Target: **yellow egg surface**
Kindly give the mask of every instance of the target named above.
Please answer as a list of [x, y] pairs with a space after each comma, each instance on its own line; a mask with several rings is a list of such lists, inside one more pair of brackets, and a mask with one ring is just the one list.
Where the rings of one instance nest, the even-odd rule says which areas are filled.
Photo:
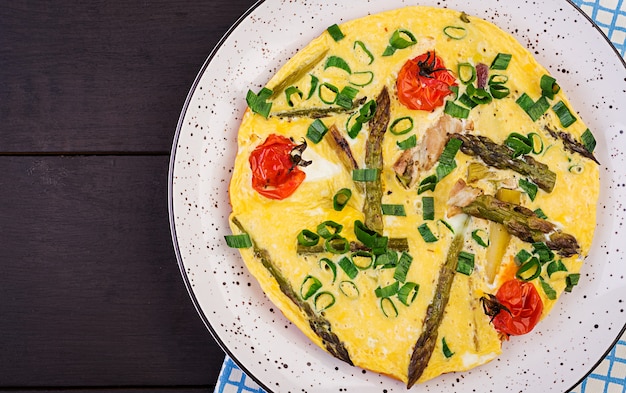
[[[416, 6], [376, 14], [330, 27], [290, 59], [259, 92], [249, 92], [247, 109], [238, 132], [238, 150], [230, 185], [232, 233], [249, 239], [247, 246], [239, 246], [245, 264], [272, 302], [317, 345], [350, 364], [391, 376], [410, 385], [450, 372], [466, 370], [488, 362], [501, 354], [501, 341], [517, 334], [496, 324], [507, 312], [493, 304], [502, 285], [510, 280], [532, 284], [540, 300], [537, 319], [545, 318], [561, 294], [578, 283], [579, 271], [592, 243], [599, 186], [599, 169], [591, 152], [593, 136], [547, 71], [518, 41], [491, 23], [455, 10]], [[413, 109], [400, 97], [398, 80], [404, 65], [422, 55], [420, 87], [445, 72], [453, 82], [443, 90], [442, 102], [429, 109]], [[287, 160], [259, 152], [271, 136], [280, 136], [287, 147]], [[473, 214], [478, 201], [506, 201], [504, 216], [492, 209]], [[482, 136], [491, 141], [477, 153], [467, 151]], [[548, 187], [534, 177], [550, 178]], [[444, 65], [435, 66], [435, 55]], [[469, 201], [462, 198], [469, 189]]]

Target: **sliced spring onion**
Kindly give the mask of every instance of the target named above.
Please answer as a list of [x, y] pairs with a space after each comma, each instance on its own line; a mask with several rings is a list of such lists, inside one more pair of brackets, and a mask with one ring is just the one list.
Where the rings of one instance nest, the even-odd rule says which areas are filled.
[[584, 167], [580, 164], [573, 164], [568, 167], [568, 171], [571, 173], [575, 174], [579, 174], [583, 173], [584, 169]]
[[424, 220], [434, 220], [435, 215], [434, 198], [430, 196], [423, 196], [422, 199], [422, 216]]
[[388, 318], [394, 318], [398, 316], [398, 312], [396, 307], [394, 303], [391, 298], [385, 297], [386, 298], [381, 298], [380, 302], [380, 306], [384, 316]]
[[469, 115], [469, 109], [463, 107], [458, 105], [451, 101], [446, 101], [446, 103], [444, 109], [444, 113], [445, 113], [453, 117], [464, 119], [466, 119]]
[[500, 85], [504, 84], [508, 81], [508, 77], [507, 75], [499, 74], [491, 74], [488, 80], [488, 85]]
[[538, 208], [534, 210], [534, 212], [537, 216], [538, 217], [544, 219], [548, 219], [547, 215], [545, 214], [541, 208]]
[[539, 276], [540, 283], [543, 290], [546, 295], [547, 298], [551, 300], [556, 300], [557, 296], [557, 294], [555, 290], [551, 287], [549, 283], [546, 282], [543, 278], [544, 277]]
[[541, 263], [543, 264], [550, 261], [554, 259], [554, 253], [545, 243], [541, 242], [536, 242], [532, 244], [533, 248], [533, 253], [537, 255], [538, 256]]
[[474, 254], [465, 251], [461, 251], [458, 256], [456, 271], [469, 276], [474, 271], [475, 258]]
[[418, 186], [418, 195], [424, 193], [422, 192], [430, 191], [434, 191], [436, 187], [436, 185], [438, 181], [437, 175], [430, 175], [422, 180]]
[[321, 223], [317, 226], [317, 234], [324, 239], [328, 239], [341, 232], [344, 226], [331, 220], [328, 220]]
[[540, 83], [540, 87], [542, 91], [542, 95], [543, 95], [550, 99], [553, 99], [555, 95], [560, 91], [560, 87], [556, 81], [556, 79], [548, 75], [544, 74], [541, 78]]
[[337, 99], [339, 93], [339, 89], [335, 86], [329, 83], [325, 82], [319, 85], [318, 94], [319, 99], [324, 103], [331, 105], [335, 103]]
[[382, 204], [381, 207], [383, 215], [398, 216], [406, 216], [406, 212], [403, 204]]
[[369, 85], [373, 81], [374, 77], [374, 73], [371, 71], [361, 71], [357, 72], [353, 72], [351, 77], [350, 78], [349, 83], [353, 85], [361, 87]]
[[318, 262], [318, 267], [319, 265], [320, 269], [326, 272], [331, 272], [332, 276], [332, 281], [330, 282], [334, 283], [336, 279], [336, 274], [337, 270], [336, 265], [333, 261], [328, 258], [321, 258]]
[[311, 78], [309, 91], [307, 95], [307, 100], [311, 98], [317, 89], [319, 82], [319, 78], [312, 74], [310, 74]]
[[335, 304], [335, 296], [331, 293], [327, 291], [323, 291], [318, 293], [314, 298], [314, 306], [316, 311], [320, 312], [325, 310], [331, 307]]
[[535, 102], [532, 99], [527, 93], [522, 93], [515, 102], [525, 111], [528, 112]]
[[483, 247], [488, 247], [490, 243], [488, 234], [485, 230], [481, 229], [477, 229], [473, 231], [471, 235], [474, 240], [478, 244]]
[[367, 66], [368, 65], [370, 65], [374, 61], [374, 57], [372, 53], [371, 53], [363, 42], [359, 40], [358, 40], [354, 42], [353, 49], [357, 51], [357, 47], [367, 56], [368, 60]]
[[409, 132], [413, 129], [414, 125], [413, 119], [408, 116], [404, 116], [406, 117], [401, 117], [394, 120], [390, 125], [389, 130], [392, 134], [397, 135], [401, 135], [405, 134]]
[[454, 170], [456, 167], [455, 155], [456, 155], [462, 143], [461, 139], [451, 138], [447, 143], [444, 149], [439, 158], [439, 161], [436, 170], [438, 182]]
[[467, 87], [466, 93], [472, 101], [478, 104], [487, 104], [491, 102], [492, 98], [490, 94], [483, 88], [476, 88], [473, 84], [469, 84]]
[[438, 240], [434, 235], [428, 226], [427, 223], [424, 223], [418, 227], [418, 230], [424, 241], [428, 243], [436, 242]]
[[300, 292], [302, 299], [307, 300], [317, 292], [322, 286], [320, 280], [313, 276], [307, 275], [303, 281], [301, 285]]
[[318, 234], [311, 231], [307, 229], [304, 229], [298, 234], [297, 238], [298, 244], [305, 246], [314, 246], [318, 244], [320, 236]]
[[449, 89], [453, 94], [452, 99], [455, 100], [458, 98], [459, 94], [459, 86], [457, 85], [452, 85], [448, 87], [450, 88]]
[[356, 120], [359, 122], [364, 123], [370, 121], [373, 117], [376, 111], [377, 105], [375, 100], [371, 100], [367, 102], [359, 109], [359, 115]]
[[533, 148], [531, 144], [531, 140], [527, 137], [521, 134], [514, 132], [509, 134], [505, 140], [504, 144], [513, 150], [512, 157], [517, 157], [531, 152]]
[[324, 245], [325, 250], [334, 254], [342, 254], [347, 253], [350, 249], [350, 245], [348, 240], [338, 235], [333, 235], [333, 236], [325, 240]]
[[506, 70], [513, 55], [504, 53], [498, 53], [492, 62], [490, 66], [490, 69], [497, 70]]
[[320, 142], [323, 138], [328, 130], [325, 124], [320, 119], [316, 119], [308, 126], [306, 137], [314, 143], [316, 144]]
[[437, 224], [439, 223], [443, 224], [453, 235], [455, 233], [454, 229], [449, 223], [442, 219], [439, 219], [437, 222]]
[[448, 358], [452, 357], [455, 354], [449, 348], [446, 341], [445, 337], [443, 337], [442, 340], [442, 351], [445, 357]]
[[246, 96], [246, 100], [247, 104], [251, 111], [260, 115], [266, 118], [268, 117], [272, 106], [272, 102], [267, 102], [267, 99], [272, 95], [273, 91], [269, 89], [264, 87], [256, 94], [251, 90], [249, 90]]
[[356, 96], [359, 90], [349, 86], [345, 86], [339, 93], [336, 98], [336, 104], [342, 108], [349, 109], [353, 107], [353, 100]]
[[346, 274], [350, 279], [354, 279], [358, 274], [358, 270], [350, 258], [344, 256], [339, 260], [338, 264], [340, 267]]
[[519, 179], [518, 184], [521, 189], [528, 195], [531, 201], [535, 201], [534, 200], [538, 191], [538, 189], [537, 185], [528, 180], [524, 179]]
[[528, 134], [528, 139], [532, 148], [532, 150], [531, 150], [533, 154], [540, 154], [543, 152], [544, 148], [544, 144], [542, 139], [540, 135], [534, 132], [532, 132]]
[[450, 38], [455, 40], [459, 40], [465, 38], [467, 35], [467, 31], [464, 27], [456, 26], [446, 26], [443, 30], [444, 34]]
[[562, 126], [566, 128], [573, 124], [577, 120], [570, 111], [563, 101], [558, 101], [552, 108], [557, 115], [559, 119]]
[[376, 181], [379, 175], [379, 168], [360, 168], [352, 170], [352, 178], [354, 181], [365, 182], [369, 182]]
[[396, 295], [399, 289], [399, 283], [400, 282], [396, 281], [391, 284], [387, 286], [383, 287], [380, 287], [380, 286], [375, 289], [375, 293], [376, 297], [381, 298], [390, 297]]
[[566, 278], [566, 287], [564, 290], [567, 292], [571, 292], [574, 286], [578, 284], [580, 278], [580, 274], [576, 273], [571, 273], [573, 274], [569, 274]]
[[523, 264], [529, 260], [532, 256], [527, 250], [523, 249], [522, 249], [516, 254], [515, 259], [515, 263], [519, 266]]
[[510, 90], [508, 87], [498, 83], [499, 84], [489, 84], [489, 91], [493, 98], [497, 99], [501, 99], [508, 96], [510, 94]]
[[342, 188], [334, 195], [333, 200], [333, 206], [334, 210], [338, 211], [342, 211], [345, 206], [346, 206], [352, 195], [352, 193], [350, 189], [346, 188]]
[[382, 236], [375, 231], [371, 230], [364, 225], [360, 220], [356, 220], [354, 224], [354, 231], [357, 239], [361, 242], [367, 247], [371, 249], [374, 255], [379, 255], [386, 252], [389, 240], [387, 236]]
[[247, 233], [241, 233], [243, 234], [231, 235], [226, 235], [224, 236], [227, 246], [233, 248], [247, 248], [252, 247], [252, 241]]
[[404, 29], [399, 29], [394, 32], [389, 40], [389, 44], [383, 53], [383, 56], [390, 56], [394, 54], [396, 50], [406, 48], [416, 44], [417, 40], [415, 36], [408, 30]]
[[464, 93], [459, 97], [458, 101], [462, 104], [471, 109], [477, 106], [479, 104], [478, 103], [472, 100], [470, 96], [466, 93]]
[[375, 258], [371, 252], [361, 250], [352, 253], [351, 258], [354, 265], [360, 270], [366, 270], [372, 266]]
[[407, 150], [417, 146], [417, 139], [416, 135], [411, 135], [411, 136], [404, 140], [396, 142], [397, 146], [402, 150]]
[[386, 252], [378, 255], [375, 260], [373, 267], [376, 268], [380, 267], [384, 269], [391, 268], [396, 268], [398, 261], [398, 252], [391, 250], [387, 250]]
[[398, 298], [404, 305], [408, 306], [413, 303], [416, 298], [419, 291], [419, 284], [412, 282], [405, 282], [399, 289], [397, 294]]
[[540, 276], [542, 270], [540, 260], [536, 257], [531, 257], [530, 259], [519, 267], [516, 273], [515, 277], [523, 281], [531, 281], [535, 279]]
[[346, 122], [346, 130], [348, 130], [348, 135], [353, 139], [357, 137], [359, 133], [362, 129], [363, 123], [355, 120], [358, 118], [358, 117], [356, 113], [352, 113], [348, 118]]
[[358, 288], [354, 282], [345, 280], [340, 282], [339, 287], [340, 292], [347, 297], [351, 299], [357, 299], [360, 294], [360, 292]]
[[400, 257], [393, 276], [394, 279], [400, 282], [405, 282], [407, 274], [412, 262], [413, 258], [411, 255], [406, 252], [403, 252]]
[[333, 24], [327, 28], [327, 30], [331, 37], [337, 42], [344, 38], [345, 36], [338, 25], [337, 24]]
[[567, 268], [562, 261], [563, 260], [554, 260], [547, 265], [546, 271], [548, 275], [548, 277], [551, 277], [553, 273], [560, 272], [568, 272]]
[[294, 105], [293, 101], [290, 97], [295, 94], [296, 95], [301, 99], [303, 98], [303, 94], [302, 91], [295, 86], [289, 86], [289, 87], [285, 89], [286, 100], [288, 105], [291, 107], [295, 106]]
[[459, 80], [464, 84], [470, 84], [476, 80], [476, 68], [470, 63], [465, 62], [463, 63], [459, 63], [457, 68]]
[[353, 73], [352, 72], [350, 67], [346, 61], [342, 58], [338, 56], [329, 56], [324, 66], [325, 70], [332, 67], [341, 69], [349, 74]]
[[592, 154], [596, 146], [596, 139], [588, 128], [582, 133], [581, 138], [582, 143], [587, 150]]

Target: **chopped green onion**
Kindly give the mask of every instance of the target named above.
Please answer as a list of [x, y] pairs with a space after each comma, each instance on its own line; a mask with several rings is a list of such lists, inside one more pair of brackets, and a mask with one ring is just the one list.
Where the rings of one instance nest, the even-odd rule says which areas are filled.
[[452, 357], [455, 354], [449, 348], [446, 341], [445, 337], [443, 337], [442, 340], [442, 351], [445, 357], [448, 358]]
[[345, 280], [341, 282], [340, 281], [339, 288], [340, 292], [350, 299], [357, 299], [360, 294], [360, 292], [358, 288], [354, 282]]
[[326, 272], [330, 271], [332, 274], [332, 281], [330, 282], [334, 283], [336, 279], [336, 265], [333, 261], [328, 258], [321, 258], [318, 263], [320, 269]]
[[490, 94], [483, 88], [476, 88], [472, 83], [467, 86], [466, 92], [470, 99], [477, 104], [487, 104], [491, 102], [492, 98]]
[[519, 179], [518, 184], [521, 189], [528, 195], [531, 201], [535, 201], [534, 200], [538, 191], [538, 189], [537, 185], [528, 180], [524, 179]]
[[568, 167], [568, 171], [571, 173], [576, 174], [580, 174], [584, 171], [584, 167], [580, 164], [573, 164]]
[[246, 97], [246, 101], [248, 105], [252, 112], [256, 113], [266, 118], [268, 117], [273, 103], [265, 101], [273, 94], [272, 90], [264, 87], [256, 94], [251, 90], [249, 90]]
[[535, 103], [530, 96], [529, 97], [527, 93], [522, 93], [515, 102], [525, 111], [528, 112], [528, 111], [534, 104]]
[[568, 272], [567, 267], [563, 264], [562, 260], [554, 260], [547, 265], [546, 272], [548, 273], [548, 277], [550, 277], [555, 273], [560, 271], [563, 272]]
[[398, 291], [397, 295], [399, 300], [405, 305], [408, 306], [413, 303], [419, 291], [419, 284], [412, 282], [406, 282]]
[[339, 89], [335, 86], [329, 83], [325, 82], [319, 85], [318, 94], [319, 99], [324, 103], [330, 105], [335, 103], [337, 99], [339, 93]]
[[344, 256], [339, 260], [338, 264], [340, 267], [346, 274], [350, 279], [354, 279], [358, 274], [358, 270], [350, 258]]
[[534, 210], [534, 212], [537, 216], [538, 217], [544, 219], [548, 219], [547, 215], [545, 214], [541, 208], [538, 208]]
[[558, 101], [552, 108], [557, 115], [559, 119], [562, 126], [566, 128], [573, 124], [577, 120], [572, 114], [568, 108], [563, 101]]
[[379, 254], [376, 258], [374, 262], [374, 268], [380, 267], [384, 269], [391, 268], [396, 268], [398, 261], [398, 253], [393, 250], [387, 250], [385, 253]]
[[424, 223], [418, 227], [418, 230], [424, 241], [428, 243], [436, 242], [438, 240], [434, 235], [428, 226], [427, 223]]
[[527, 112], [527, 113], [531, 118], [534, 121], [538, 120], [548, 109], [549, 107], [549, 102], [548, 102], [546, 97], [542, 96], [533, 104]]
[[[392, 134], [397, 135], [401, 135], [405, 134], [409, 132], [413, 129], [414, 125], [413, 119], [408, 116], [404, 116], [406, 117], [401, 117], [394, 120], [390, 125], [389, 130]], [[397, 129], [402, 126], [403, 128]]]
[[[346, 129], [348, 133], [349, 136], [353, 139], [357, 137], [359, 132], [361, 131], [363, 124], [362, 122], [355, 120], [358, 118], [357, 113], [352, 113], [348, 118], [346, 122]], [[354, 122], [351, 121], [354, 119]]]
[[307, 100], [311, 98], [317, 89], [319, 82], [319, 78], [312, 74], [310, 74], [311, 78], [310, 86], [309, 91], [307, 95]]
[[473, 272], [474, 268], [474, 264], [475, 258], [474, 254], [465, 251], [461, 251], [458, 256], [456, 271], [469, 276]]
[[451, 101], [446, 101], [446, 103], [444, 109], [444, 113], [445, 113], [453, 117], [464, 119], [466, 119], [469, 115], [469, 110], [456, 104]]
[[556, 300], [557, 296], [557, 294], [555, 290], [542, 278], [544, 277], [539, 276], [540, 283], [543, 290], [546, 295], [547, 298], [551, 300]]
[[346, 206], [352, 195], [352, 193], [350, 189], [346, 188], [342, 188], [334, 195], [333, 200], [333, 206], [334, 210], [338, 211], [342, 211], [345, 206]]
[[449, 223], [442, 219], [440, 219], [436, 222], [439, 223], [439, 222], [441, 223], [452, 233], [454, 234], [455, 232], [453, 228]]
[[[369, 85], [373, 81], [374, 77], [374, 73], [371, 71], [361, 71], [357, 72], [353, 72], [349, 82], [350, 84], [361, 87]], [[367, 77], [365, 78], [360, 76], [363, 75]]]
[[512, 54], [498, 53], [492, 62], [490, 66], [490, 69], [497, 70], [506, 70], [512, 57]]
[[413, 259], [411, 255], [406, 252], [403, 252], [400, 257], [393, 276], [394, 279], [400, 282], [405, 282], [407, 274], [410, 267]]
[[322, 287], [322, 283], [315, 276], [307, 275], [303, 281], [300, 290], [300, 294], [303, 300], [307, 300], [312, 296]]
[[354, 181], [365, 182], [369, 182], [376, 181], [379, 175], [379, 168], [360, 168], [352, 170], [352, 178]]
[[556, 79], [548, 75], [544, 74], [540, 81], [540, 87], [542, 91], [542, 95], [543, 95], [550, 99], [553, 99], [555, 95], [560, 91], [560, 86], [556, 83]]
[[523, 249], [516, 254], [515, 259], [516, 264], [519, 266], [529, 260], [532, 256], [527, 250]]
[[305, 246], [314, 246], [318, 244], [320, 236], [318, 234], [311, 231], [307, 229], [304, 229], [298, 234], [297, 238], [298, 244]]
[[434, 191], [436, 187], [436, 185], [438, 181], [437, 175], [433, 175], [435, 174], [429, 176], [422, 180], [418, 186], [418, 195], [424, 193], [422, 192], [430, 191]]
[[321, 223], [317, 226], [317, 234], [323, 238], [328, 239], [341, 232], [344, 226], [331, 220], [328, 220]]
[[353, 263], [357, 268], [361, 270], [365, 270], [371, 267], [374, 261], [374, 255], [370, 252], [362, 250], [352, 252], [351, 257]]
[[359, 115], [356, 120], [361, 123], [365, 123], [371, 120], [373, 117], [376, 111], [377, 105], [375, 100], [371, 100], [367, 102], [359, 109]]
[[336, 104], [342, 108], [349, 109], [353, 107], [353, 100], [358, 92], [358, 90], [350, 86], [345, 86], [339, 93], [336, 98]]
[[389, 41], [389, 44], [385, 50], [382, 56], [389, 56], [394, 54], [397, 49], [403, 49], [411, 46], [416, 44], [417, 40], [415, 36], [409, 31], [405, 29], [397, 29], [392, 35]]
[[443, 30], [444, 34], [450, 38], [455, 40], [459, 40], [465, 38], [467, 35], [467, 31], [464, 27], [454, 26], [446, 26]]
[[500, 85], [504, 84], [508, 81], [508, 77], [507, 75], [499, 74], [493, 74], [489, 77], [488, 81], [488, 85]]
[[337, 24], [333, 24], [327, 28], [327, 30], [331, 37], [337, 42], [344, 38], [345, 36], [338, 25]]
[[395, 282], [389, 285], [384, 287], [380, 287], [380, 286], [375, 289], [375, 293], [376, 297], [381, 298], [385, 298], [393, 296], [397, 294], [399, 287], [399, 283], [400, 282], [396, 281]]
[[320, 142], [323, 138], [328, 130], [325, 124], [319, 119], [315, 119], [308, 128], [307, 131], [306, 137], [314, 143], [316, 144]]
[[457, 68], [458, 70], [458, 76], [460, 81], [464, 84], [470, 84], [476, 80], [476, 68], [470, 63], [465, 62], [463, 63], [459, 63]]
[[350, 245], [348, 240], [338, 235], [333, 235], [333, 236], [325, 240], [324, 245], [325, 250], [331, 253], [336, 254], [344, 254], [350, 250]]
[[528, 139], [532, 148], [532, 150], [531, 150], [533, 154], [540, 154], [543, 152], [544, 148], [544, 144], [542, 139], [540, 135], [534, 132], [528, 134]]
[[358, 40], [354, 42], [353, 49], [356, 50], [358, 46], [364, 54], [368, 57], [368, 65], [372, 64], [373, 60], [374, 62], [374, 57], [372, 53], [368, 50], [366, 46], [362, 41]]
[[286, 100], [288, 105], [293, 108], [294, 104], [291, 98], [292, 95], [295, 94], [301, 99], [303, 98], [303, 94], [302, 91], [295, 86], [289, 86], [289, 87], [285, 89]]
[[554, 259], [554, 253], [545, 243], [541, 242], [536, 242], [532, 244], [533, 248], [533, 254], [534, 252], [538, 256], [541, 263], [543, 264]]
[[510, 93], [510, 89], [502, 84], [490, 84], [489, 87], [489, 91], [494, 99], [501, 99], [508, 96]]
[[331, 307], [335, 304], [335, 296], [331, 293], [327, 291], [323, 291], [318, 293], [314, 298], [314, 306], [316, 310], [320, 312], [325, 310]]
[[438, 182], [454, 170], [456, 166], [455, 156], [463, 142], [459, 139], [451, 138], [447, 143], [444, 149], [439, 158], [439, 161], [436, 170]]
[[434, 220], [435, 214], [434, 198], [429, 196], [423, 196], [422, 199], [422, 216], [424, 220]]
[[569, 274], [566, 278], [566, 286], [565, 291], [567, 292], [571, 292], [574, 286], [578, 284], [580, 278], [580, 274], [576, 273], [571, 273], [573, 274]]
[[406, 212], [403, 204], [382, 204], [381, 207], [383, 215], [400, 216], [406, 216]]
[[521, 265], [517, 271], [515, 276], [520, 280], [525, 281], [531, 281], [535, 279], [540, 276], [541, 272], [541, 265], [539, 259], [535, 257], [531, 257], [528, 261]]
[[587, 150], [592, 154], [596, 146], [596, 139], [588, 128], [582, 133], [581, 138], [582, 143]]
[[503, 143], [514, 151], [512, 157], [517, 157], [521, 155], [530, 153], [532, 150], [532, 141], [527, 137], [515, 132], [509, 134]]
[[224, 236], [227, 246], [233, 248], [247, 248], [252, 247], [252, 241], [247, 233], [241, 233], [243, 234], [231, 235], [226, 235]]
[[417, 139], [416, 135], [412, 135], [406, 139], [402, 141], [397, 141], [396, 143], [398, 147], [402, 150], [407, 150], [409, 149], [417, 146]]
[[449, 85], [449, 89], [453, 94], [453, 95], [452, 99], [455, 100], [458, 98], [459, 94], [459, 86], [457, 85], [451, 85], [450, 87]]
[[380, 302], [380, 306], [383, 313], [385, 317], [390, 318], [394, 318], [398, 316], [398, 312], [396, 307], [391, 298], [385, 297], [386, 298], [381, 298]]
[[471, 109], [477, 106], [478, 104], [477, 102], [473, 101], [471, 97], [466, 93], [464, 93], [459, 97], [458, 101], [462, 104]]
[[488, 233], [482, 229], [477, 229], [473, 231], [471, 235], [474, 240], [478, 244], [483, 247], [488, 247], [490, 243], [488, 235]]

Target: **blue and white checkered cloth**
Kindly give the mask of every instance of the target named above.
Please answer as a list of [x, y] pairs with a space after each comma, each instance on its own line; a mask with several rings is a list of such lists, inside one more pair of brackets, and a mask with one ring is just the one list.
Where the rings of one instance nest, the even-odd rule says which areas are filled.
[[[616, 344], [601, 363], [591, 372], [587, 378], [571, 391], [571, 393], [626, 393], [626, 333]], [[626, 57], [626, 0], [571, 0], [592, 18], [613, 44], [622, 57]], [[216, 386], [214, 393], [266, 393], [234, 363], [232, 359], [226, 356]]]

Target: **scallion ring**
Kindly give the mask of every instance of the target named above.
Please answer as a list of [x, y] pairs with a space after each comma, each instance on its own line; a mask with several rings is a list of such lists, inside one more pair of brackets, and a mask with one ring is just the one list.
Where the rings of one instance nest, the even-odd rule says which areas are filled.
[[446, 26], [443, 30], [444, 34], [450, 38], [455, 40], [459, 40], [465, 38], [467, 35], [467, 31], [464, 27], [454, 26]]
[[304, 97], [302, 91], [295, 86], [290, 86], [285, 89], [285, 94], [287, 103], [290, 107], [294, 107], [294, 103], [291, 97], [295, 94], [296, 95], [298, 96], [300, 100]]
[[358, 72], [353, 72], [351, 77], [350, 78], [349, 83], [356, 86], [362, 87], [371, 84], [374, 78], [374, 73], [371, 71], [360, 71]]
[[233, 248], [247, 248], [252, 247], [252, 242], [249, 235], [246, 232], [241, 234], [231, 235], [226, 235], [224, 236], [227, 246]]
[[528, 134], [528, 140], [530, 143], [532, 150], [531, 150], [533, 154], [539, 154], [543, 152], [544, 148], [544, 144], [542, 139], [540, 135], [534, 132]]
[[327, 272], [331, 272], [332, 276], [332, 281], [330, 282], [334, 283], [336, 279], [336, 274], [337, 270], [336, 265], [333, 261], [328, 258], [321, 258], [318, 263], [318, 265], [322, 271]]
[[360, 293], [358, 288], [354, 282], [346, 280], [340, 282], [339, 287], [340, 292], [347, 297], [351, 299], [355, 299], [359, 297]]
[[404, 116], [396, 119], [390, 124], [389, 131], [393, 134], [399, 136], [407, 133], [411, 131], [414, 126], [414, 122], [412, 118], [408, 116]]
[[374, 255], [370, 252], [362, 250], [352, 252], [351, 256], [352, 262], [357, 268], [361, 270], [365, 270], [369, 268], [373, 265], [374, 259]]
[[419, 284], [412, 282], [406, 282], [398, 291], [397, 295], [399, 300], [405, 305], [408, 306], [413, 303], [417, 296], [419, 291]]
[[319, 312], [323, 311], [331, 307], [335, 304], [335, 296], [331, 293], [327, 291], [323, 291], [314, 296], [314, 305], [315, 309]]
[[317, 292], [322, 286], [320, 280], [313, 276], [307, 275], [303, 281], [300, 290], [300, 294], [303, 300], [307, 300]]
[[485, 230], [481, 229], [477, 229], [473, 231], [471, 235], [474, 240], [478, 244], [483, 247], [488, 247], [490, 243], [489, 239], [488, 234]]
[[394, 318], [398, 316], [398, 311], [396, 307], [391, 298], [385, 297], [387, 298], [381, 298], [380, 302], [380, 306], [384, 316], [388, 318]]
[[344, 210], [342, 209], [346, 206], [352, 195], [352, 193], [350, 189], [346, 188], [342, 188], [334, 195], [333, 200], [333, 206], [334, 210], [339, 211]]
[[325, 250], [331, 253], [336, 254], [343, 254], [348, 252], [350, 248], [350, 245], [348, 240], [339, 235], [334, 235], [324, 240], [324, 246]]
[[303, 229], [298, 235], [297, 238], [298, 244], [305, 246], [314, 246], [318, 244], [320, 236], [318, 234], [311, 231], [307, 229]]
[[396, 281], [391, 284], [387, 286], [383, 287], [380, 287], [380, 286], [375, 289], [375, 293], [376, 297], [381, 298], [385, 298], [390, 297], [396, 295], [399, 289], [399, 283], [400, 282]]
[[324, 103], [331, 105], [335, 103], [337, 99], [339, 93], [339, 89], [335, 86], [329, 83], [325, 82], [319, 85], [318, 94], [319, 99]]
[[340, 233], [343, 229], [343, 225], [331, 220], [326, 220], [318, 225], [316, 230], [318, 235], [325, 239], [328, 239]]
[[368, 60], [367, 65], [371, 65], [374, 60], [374, 57], [372, 53], [371, 53], [363, 42], [359, 40], [358, 40], [354, 42], [353, 49], [357, 51], [357, 47], [367, 56]]
[[523, 281], [531, 281], [535, 279], [540, 276], [541, 272], [541, 264], [538, 258], [532, 256], [528, 261], [521, 265], [516, 274], [516, 278]]
[[459, 80], [464, 84], [470, 84], [476, 80], [476, 68], [470, 63], [465, 62], [463, 63], [459, 63], [457, 68]]

